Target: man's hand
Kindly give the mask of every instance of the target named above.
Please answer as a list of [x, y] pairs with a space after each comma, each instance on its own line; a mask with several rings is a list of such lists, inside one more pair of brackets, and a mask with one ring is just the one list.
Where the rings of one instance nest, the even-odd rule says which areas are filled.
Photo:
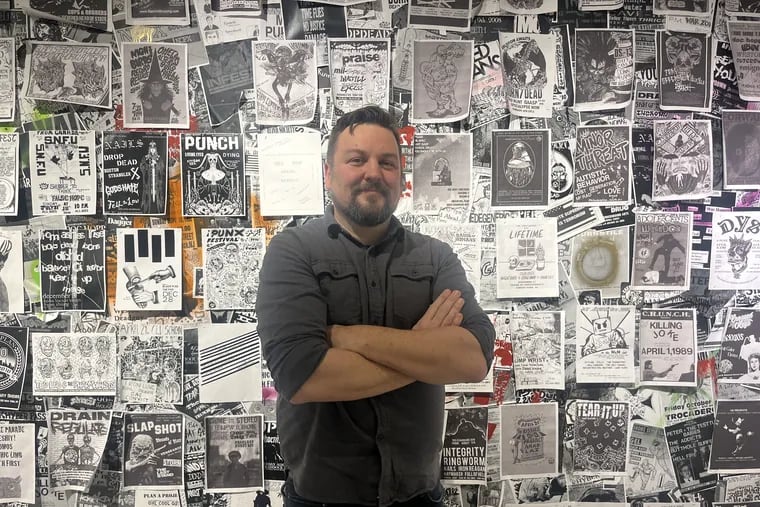
[[459, 290], [455, 290], [445, 289], [434, 302], [430, 305], [428, 309], [418, 322], [413, 326], [413, 330], [437, 328], [449, 326], [459, 326], [462, 322], [463, 318], [461, 310], [464, 305], [464, 301]]

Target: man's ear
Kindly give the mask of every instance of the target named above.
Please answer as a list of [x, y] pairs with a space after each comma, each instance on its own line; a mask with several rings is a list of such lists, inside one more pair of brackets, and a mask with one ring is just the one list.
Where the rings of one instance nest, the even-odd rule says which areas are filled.
[[325, 188], [329, 190], [330, 188], [331, 169], [328, 162], [325, 161], [323, 165], [323, 180]]

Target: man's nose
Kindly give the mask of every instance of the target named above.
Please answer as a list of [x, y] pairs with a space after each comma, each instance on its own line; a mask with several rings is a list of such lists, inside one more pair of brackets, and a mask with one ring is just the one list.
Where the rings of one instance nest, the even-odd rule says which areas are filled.
[[372, 158], [369, 158], [365, 165], [364, 179], [379, 179], [382, 173], [380, 165], [378, 161]]

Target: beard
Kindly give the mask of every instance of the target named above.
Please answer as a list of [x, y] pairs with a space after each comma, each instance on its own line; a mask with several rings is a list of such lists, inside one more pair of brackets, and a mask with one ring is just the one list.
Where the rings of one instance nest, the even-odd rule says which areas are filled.
[[[363, 227], [371, 227], [379, 225], [389, 219], [395, 210], [395, 206], [392, 202], [390, 189], [379, 183], [375, 184], [368, 184], [360, 186], [352, 191], [350, 200], [348, 204], [344, 205], [336, 200], [330, 191], [330, 196], [336, 210], [356, 224]], [[362, 193], [369, 190], [376, 191], [382, 195], [382, 203], [379, 203], [374, 197], [369, 203], [363, 204], [359, 203], [359, 198]]]

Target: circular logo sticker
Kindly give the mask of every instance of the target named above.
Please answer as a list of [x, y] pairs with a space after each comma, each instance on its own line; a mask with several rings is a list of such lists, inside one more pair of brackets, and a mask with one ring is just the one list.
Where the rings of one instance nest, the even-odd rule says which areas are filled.
[[16, 339], [10, 335], [0, 332], [0, 390], [6, 390], [20, 379], [24, 368], [24, 350]]

